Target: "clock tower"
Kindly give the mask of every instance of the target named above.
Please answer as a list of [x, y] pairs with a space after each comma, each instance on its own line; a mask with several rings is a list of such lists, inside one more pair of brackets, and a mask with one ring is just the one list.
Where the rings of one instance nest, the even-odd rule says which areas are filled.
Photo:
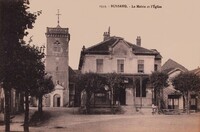
[[58, 14], [58, 23], [57, 27], [47, 27], [46, 35], [47, 41], [46, 47], [46, 52], [45, 69], [47, 73], [51, 76], [52, 76], [53, 81], [55, 86], [54, 91], [47, 96], [45, 97], [48, 98], [45, 102], [46, 106], [55, 107], [60, 107], [65, 106], [68, 104], [69, 100], [69, 79], [68, 64], [69, 56], [68, 52], [69, 48], [70, 35], [68, 30], [70, 29], [66, 28], [61, 28], [59, 24], [59, 11]]

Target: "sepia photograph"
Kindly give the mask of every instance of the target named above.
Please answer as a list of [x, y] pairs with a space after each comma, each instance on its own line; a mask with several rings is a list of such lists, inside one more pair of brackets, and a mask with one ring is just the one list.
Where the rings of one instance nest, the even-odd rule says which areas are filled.
[[68, 0], [0, 0], [0, 121], [0, 131], [7, 132], [122, 132], [200, 132], [200, 19], [200, 0], [195, 0], [191, 1], [185, 0]]

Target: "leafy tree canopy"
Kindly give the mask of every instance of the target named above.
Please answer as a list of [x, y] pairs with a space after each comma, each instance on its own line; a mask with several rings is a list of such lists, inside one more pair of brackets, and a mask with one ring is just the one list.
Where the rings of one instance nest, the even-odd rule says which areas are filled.
[[39, 50], [40, 49], [34, 46], [26, 45], [24, 46], [22, 46], [16, 55], [15, 61], [16, 65], [15, 70], [13, 73], [13, 87], [21, 91], [24, 91], [29, 90], [27, 91], [31, 93], [31, 89], [32, 90], [37, 88], [39, 84], [39, 80], [42, 80], [45, 74], [44, 65], [44, 64], [42, 60], [44, 56], [44, 53]]
[[86, 73], [84, 74], [80, 74], [82, 75], [78, 76], [77, 82], [79, 90], [83, 91], [82, 90], [84, 89], [89, 92], [98, 92], [104, 90], [104, 85], [105, 87], [106, 82], [105, 78], [96, 73]]
[[46, 94], [51, 92], [54, 88], [54, 84], [52, 80], [52, 77], [47, 75], [44, 76], [44, 77], [39, 80], [38, 81], [38, 87], [32, 90], [31, 95], [38, 97], [40, 97]]
[[182, 73], [175, 77], [172, 81], [172, 83], [175, 88], [175, 89], [179, 90], [183, 93], [184, 93], [188, 91], [200, 91], [200, 80], [199, 76], [196, 75], [192, 73], [186, 72], [187, 73]]
[[119, 74], [115, 73], [109, 73], [105, 75], [106, 81], [106, 83], [109, 87], [111, 91], [111, 87], [112, 88], [117, 91], [118, 90], [122, 87], [124, 82], [124, 78]]
[[16, 59], [18, 55], [17, 55], [21, 49], [21, 44], [24, 43], [23, 38], [24, 36], [28, 35], [27, 29], [32, 29], [35, 22], [36, 18], [41, 12], [41, 11], [35, 13], [31, 13], [27, 11], [29, 8], [29, 4], [28, 0], [0, 0], [0, 24], [1, 22], [0, 29], [1, 34], [0, 37], [0, 42], [1, 40], [0, 49], [0, 63], [1, 61], [0, 70], [0, 79], [4, 84], [4, 88], [8, 88], [12, 87], [13, 79], [14, 81], [16, 76], [14, 74], [16, 70], [17, 59]]
[[168, 86], [168, 74], [161, 72], [153, 72], [150, 77], [150, 81], [152, 85], [153, 85], [155, 89], [160, 89]]

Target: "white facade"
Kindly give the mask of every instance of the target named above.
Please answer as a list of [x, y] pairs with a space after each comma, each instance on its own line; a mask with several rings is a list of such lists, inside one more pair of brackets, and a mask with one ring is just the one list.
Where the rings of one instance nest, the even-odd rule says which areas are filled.
[[[124, 74], [137, 74], [138, 72], [138, 62], [139, 60], [143, 60], [144, 62], [144, 73], [146, 74], [150, 74], [154, 71], [155, 61], [155, 56], [153, 55], [137, 55], [133, 54], [132, 49], [132, 47], [131, 47], [122, 41], [121, 41], [115, 45], [112, 49], [112, 50], [111, 54], [107, 55], [85, 54], [83, 65], [81, 71], [82, 73], [91, 72], [97, 72], [97, 65], [96, 60], [99, 59], [103, 59], [103, 72], [101, 73], [111, 73], [116, 72], [117, 74], [117, 60], [124, 60]], [[160, 68], [161, 62], [157, 63]]]
[[172, 84], [172, 79], [177, 76], [182, 72], [184, 71], [178, 68], [176, 68], [174, 69], [168, 73], [169, 79], [168, 77], [168, 82], [169, 86], [163, 89], [165, 90], [163, 90], [164, 94], [163, 96], [165, 103], [166, 107], [170, 106], [168, 105], [172, 106], [177, 107], [173, 109], [183, 109], [183, 105], [184, 105], [183, 101], [183, 97], [181, 96], [178, 97], [177, 95], [177, 98], [173, 98], [173, 99], [167, 96], [172, 95], [176, 92], [176, 91], [173, 85]]
[[54, 91], [50, 93], [50, 103], [51, 101], [50, 106], [51, 107], [63, 107], [63, 103], [64, 89], [62, 86], [58, 85], [56, 86]]
[[[109, 37], [109, 32], [103, 34], [106, 35], [106, 39], [104, 35], [104, 41], [97, 44], [88, 48], [83, 47], [81, 54], [79, 65], [79, 69], [83, 74], [91, 72], [96, 73], [102, 74], [111, 73], [118, 73], [127, 78], [133, 82], [141, 77], [141, 80], [147, 79], [152, 72], [161, 70], [161, 55], [155, 50], [151, 50], [141, 47], [141, 39], [139, 36], [137, 39], [137, 44], [132, 44], [126, 41], [120, 37]], [[122, 99], [120, 103], [124, 105], [135, 105], [136, 107], [141, 106], [151, 106], [152, 102], [152, 92], [146, 82], [144, 88], [140, 89], [143, 94], [139, 96], [138, 87], [133, 89], [133, 85], [130, 81], [127, 87], [121, 91], [120, 95]]]

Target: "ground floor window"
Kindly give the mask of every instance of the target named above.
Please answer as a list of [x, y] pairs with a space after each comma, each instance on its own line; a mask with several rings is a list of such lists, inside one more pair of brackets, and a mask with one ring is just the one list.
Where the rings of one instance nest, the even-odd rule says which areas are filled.
[[136, 97], [146, 97], [146, 90], [148, 79], [146, 78], [142, 78], [142, 79], [141, 81], [139, 77], [138, 80], [137, 78], [135, 82], [136, 84]]
[[179, 107], [179, 95], [168, 95], [168, 109], [178, 109]]
[[96, 93], [92, 94], [95, 95], [91, 97], [93, 101], [90, 103], [93, 104], [94, 107], [103, 107], [110, 106], [111, 101], [110, 103], [111, 98], [110, 100], [111, 97], [110, 92], [98, 92], [100, 93]]
[[191, 95], [191, 101], [190, 99], [191, 103], [190, 108], [192, 110], [197, 110], [197, 99], [195, 94]]

